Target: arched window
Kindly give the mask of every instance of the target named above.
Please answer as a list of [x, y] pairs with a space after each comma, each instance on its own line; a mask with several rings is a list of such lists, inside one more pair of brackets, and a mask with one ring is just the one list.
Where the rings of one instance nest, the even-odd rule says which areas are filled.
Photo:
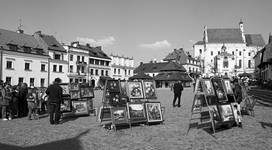
[[223, 68], [228, 68], [228, 57], [224, 57], [223, 62]]

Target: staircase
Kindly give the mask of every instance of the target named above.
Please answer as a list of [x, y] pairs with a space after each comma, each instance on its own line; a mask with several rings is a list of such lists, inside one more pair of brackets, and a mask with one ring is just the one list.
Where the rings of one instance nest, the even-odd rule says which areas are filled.
[[253, 96], [257, 99], [257, 103], [258, 103], [265, 106], [272, 107], [272, 92], [271, 90], [263, 89], [262, 89], [258, 87], [254, 87], [250, 89], [248, 93], [248, 94]]

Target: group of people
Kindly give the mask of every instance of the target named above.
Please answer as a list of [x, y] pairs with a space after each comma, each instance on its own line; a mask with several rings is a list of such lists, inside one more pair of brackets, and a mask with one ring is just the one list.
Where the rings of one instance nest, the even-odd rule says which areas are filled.
[[39, 118], [39, 114], [48, 112], [50, 117], [50, 124], [59, 124], [60, 117], [61, 115], [60, 110], [60, 106], [63, 102], [62, 97], [62, 89], [59, 84], [61, 83], [61, 79], [56, 77], [53, 84], [46, 89], [41, 89], [35, 88], [32, 84], [28, 87], [26, 83], [23, 83], [16, 86], [12, 86], [1, 81], [0, 84], [0, 108], [1, 112], [0, 116], [4, 121], [11, 120], [15, 118], [26, 117], [30, 120]]

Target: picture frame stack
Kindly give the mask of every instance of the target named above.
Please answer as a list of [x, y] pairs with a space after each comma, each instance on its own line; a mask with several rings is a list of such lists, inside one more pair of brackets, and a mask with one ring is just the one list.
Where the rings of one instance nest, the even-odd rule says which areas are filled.
[[106, 87], [104, 90], [104, 94], [102, 102], [102, 106], [99, 111], [99, 119], [101, 122], [105, 120], [110, 120], [109, 117], [104, 115], [105, 111], [108, 112], [109, 108], [111, 111], [111, 119], [113, 126], [120, 126], [125, 124], [131, 126], [131, 124], [146, 124], [161, 123], [164, 121], [163, 117], [163, 113], [162, 109], [161, 104], [157, 99], [156, 86], [154, 80], [139, 80], [135, 81], [113, 80], [106, 80]]
[[90, 115], [88, 114], [93, 113], [95, 114], [93, 103], [94, 93], [94, 91], [92, 87], [86, 84], [81, 84], [73, 83], [67, 84], [69, 83], [64, 83], [59, 85], [63, 88], [63, 99], [64, 103], [62, 104], [61, 105], [61, 112], [62, 112], [64, 116], [85, 115]]

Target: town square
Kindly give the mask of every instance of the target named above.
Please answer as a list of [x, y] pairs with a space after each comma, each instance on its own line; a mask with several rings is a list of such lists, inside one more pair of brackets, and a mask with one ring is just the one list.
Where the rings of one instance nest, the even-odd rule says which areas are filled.
[[180, 150], [258, 150], [272, 150], [272, 37], [271, 30], [272, 22], [268, 20], [272, 2], [265, 0], [258, 2], [251, 0], [231, 1], [216, 1], [212, 0], [200, 1], [172, 0], [168, 1], [158, 0], [115, 0], [87, 1], [57, 0], [39, 1], [29, 0], [2, 0], [0, 4], [0, 16], [2, 20], [0, 26], [0, 149], [7, 150], [68, 150], [101, 150], [163, 150], [167, 149]]

